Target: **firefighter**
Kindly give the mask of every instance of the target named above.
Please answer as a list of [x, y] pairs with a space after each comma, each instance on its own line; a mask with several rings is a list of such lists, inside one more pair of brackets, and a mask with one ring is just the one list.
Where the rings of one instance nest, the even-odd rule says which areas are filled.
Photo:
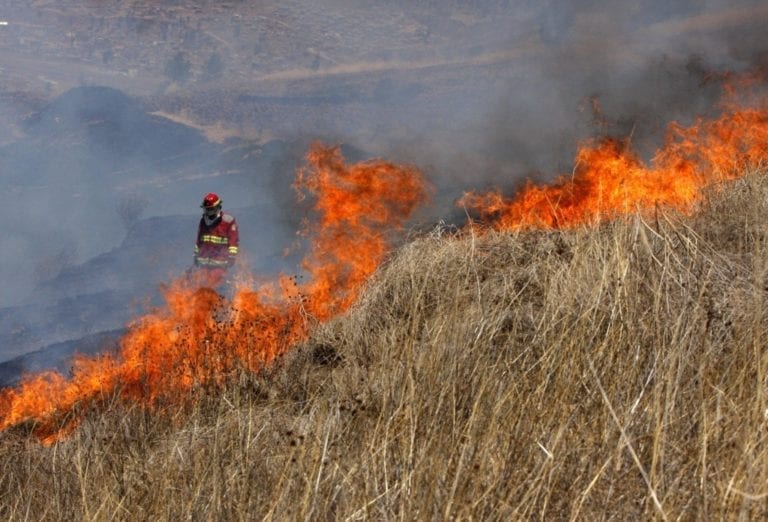
[[232, 267], [237, 259], [239, 242], [239, 233], [235, 218], [231, 215], [222, 211], [222, 201], [216, 193], [208, 193], [204, 198], [201, 205], [203, 212], [199, 224], [194, 254], [194, 265], [213, 273], [215, 279], [223, 279], [228, 269]]

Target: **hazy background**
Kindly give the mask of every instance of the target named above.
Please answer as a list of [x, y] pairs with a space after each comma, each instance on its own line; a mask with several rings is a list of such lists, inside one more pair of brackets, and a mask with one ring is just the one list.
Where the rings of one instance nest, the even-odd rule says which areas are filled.
[[[189, 266], [201, 195], [216, 190], [241, 223], [242, 250], [251, 270], [261, 273], [295, 269], [294, 261], [281, 258], [306, 211], [293, 205], [292, 178], [311, 139], [342, 145], [352, 159], [373, 156], [420, 165], [436, 188], [433, 204], [419, 215], [419, 222], [462, 219], [452, 202], [465, 190], [498, 187], [510, 191], [525, 177], [543, 180], [568, 171], [578, 142], [599, 134], [629, 135], [646, 158], [657, 147], [669, 121], [688, 123], [696, 116], [714, 114], [727, 71], [768, 70], [768, 3], [757, 1], [653, 1], [625, 2], [569, 1], [263, 1], [88, 1], [24, 2], [0, 1], [0, 65], [0, 219], [4, 227], [0, 247], [0, 361], [55, 345], [118, 329], [156, 295], [157, 284]], [[595, 99], [603, 111], [594, 113]]]

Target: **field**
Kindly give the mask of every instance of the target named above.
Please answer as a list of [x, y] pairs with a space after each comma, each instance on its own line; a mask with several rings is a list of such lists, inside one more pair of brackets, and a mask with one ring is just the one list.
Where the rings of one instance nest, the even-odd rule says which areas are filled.
[[710, 197], [688, 216], [663, 208], [596, 226], [560, 231], [505, 233], [471, 227], [458, 232], [438, 227], [409, 239], [379, 268], [358, 302], [345, 315], [314, 329], [309, 339], [259, 374], [233, 373], [223, 390], [196, 388], [191, 406], [157, 415], [106, 395], [71, 435], [50, 447], [41, 447], [26, 424], [0, 434], [0, 512], [4, 519], [341, 519], [757, 519], [768, 515], [766, 424], [766, 306], [768, 182], [759, 168], [737, 181], [710, 190]]
[[[0, 273], [9, 308], [0, 308], [6, 357], [31, 354], [44, 363], [53, 354], [36, 348], [77, 344], [109, 332], [115, 341], [91, 358], [73, 358], [65, 374], [37, 373], [16, 381], [26, 363], [10, 359], [14, 387], [0, 388], [0, 520], [520, 520], [653, 520], [768, 519], [768, 306], [768, 113], [764, 27], [768, 9], [755, 0], [607, 5], [597, 2], [339, 0], [102, 2], [9, 0], [0, 17], [0, 171], [15, 204], [3, 206], [9, 236]], [[200, 193], [220, 193], [242, 228], [238, 288], [230, 301], [184, 271]], [[127, 323], [113, 324], [133, 292], [147, 293], [161, 277], [166, 306], [148, 307]], [[295, 274], [271, 279], [284, 239]]]

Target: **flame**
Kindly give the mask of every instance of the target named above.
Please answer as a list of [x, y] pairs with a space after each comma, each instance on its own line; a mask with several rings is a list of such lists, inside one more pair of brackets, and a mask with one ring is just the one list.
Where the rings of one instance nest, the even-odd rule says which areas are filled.
[[[545, 229], [573, 227], [582, 224], [592, 224], [634, 212], [644, 212], [659, 206], [667, 206], [689, 213], [702, 198], [702, 188], [742, 176], [748, 167], [761, 165], [768, 160], [768, 99], [749, 96], [745, 89], [759, 87], [760, 81], [756, 76], [747, 76], [726, 85], [721, 115], [714, 119], [699, 118], [688, 128], [674, 122], [669, 124], [664, 144], [655, 154], [649, 164], [644, 163], [632, 149], [629, 140], [604, 138], [588, 141], [577, 150], [573, 175], [559, 177], [549, 185], [537, 185], [529, 181], [514, 198], [506, 198], [497, 190], [482, 194], [467, 192], [458, 203], [477, 212], [481, 218], [500, 230]], [[750, 103], [740, 106], [739, 98]]]
[[214, 289], [221, 274], [205, 272], [181, 278], [162, 289], [166, 305], [132, 322], [120, 342], [118, 352], [93, 358], [75, 357], [69, 379], [53, 371], [26, 377], [18, 387], [0, 390], [0, 431], [21, 423], [32, 423], [32, 430], [44, 444], [51, 444], [74, 431], [86, 409], [116, 396], [155, 410], [187, 403], [198, 389], [221, 385], [236, 369], [259, 370], [308, 336], [309, 318], [324, 321], [346, 311], [356, 298], [361, 286], [382, 261], [394, 238], [392, 231], [400, 229], [418, 205], [426, 201], [426, 183], [415, 167], [394, 165], [379, 159], [347, 166], [339, 148], [314, 144], [306, 155], [306, 167], [298, 172], [295, 187], [302, 197], [313, 196], [315, 220], [307, 220], [302, 234], [310, 244], [303, 265], [308, 275], [305, 285], [285, 276], [254, 289], [239, 287], [231, 301], [224, 300]]
[[356, 299], [356, 290], [376, 269], [389, 249], [391, 231], [401, 229], [405, 218], [411, 214], [415, 206], [426, 201], [426, 185], [418, 170], [410, 166], [397, 166], [380, 160], [359, 164], [346, 168], [339, 149], [331, 150], [313, 147], [307, 157], [312, 169], [299, 171], [295, 187], [300, 191], [304, 191], [317, 198], [315, 209], [320, 219], [305, 232], [315, 238], [315, 246], [302, 265], [312, 275], [303, 292], [309, 296], [308, 309], [313, 316], [324, 321], [347, 308]]

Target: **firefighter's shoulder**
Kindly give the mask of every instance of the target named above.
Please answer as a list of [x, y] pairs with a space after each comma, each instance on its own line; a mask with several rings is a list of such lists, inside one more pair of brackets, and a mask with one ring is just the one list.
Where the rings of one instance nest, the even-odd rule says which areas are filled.
[[236, 221], [235, 220], [234, 216], [231, 215], [226, 213], [222, 213], [222, 221], [224, 221], [226, 223], [233, 223]]

